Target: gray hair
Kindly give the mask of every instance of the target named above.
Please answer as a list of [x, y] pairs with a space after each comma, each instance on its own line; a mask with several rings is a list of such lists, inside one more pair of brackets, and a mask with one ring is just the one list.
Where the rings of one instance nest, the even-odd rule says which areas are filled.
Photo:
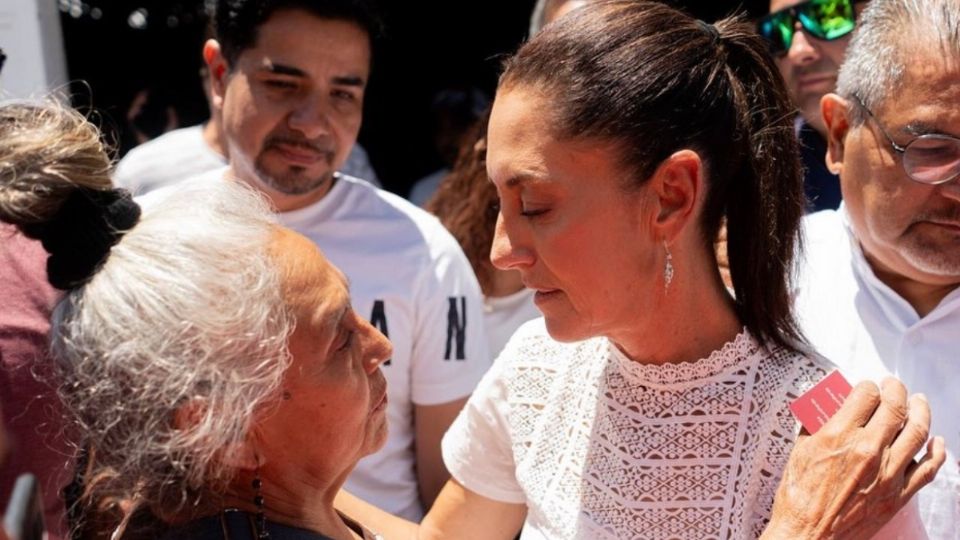
[[[955, 0], [872, 0], [861, 15], [838, 76], [837, 93], [848, 100], [857, 96], [872, 110], [885, 103], [886, 99], [900, 91], [908, 61], [915, 61], [918, 49], [931, 53], [937, 52], [944, 57], [960, 58], [960, 4]], [[864, 115], [858, 106], [851, 109], [851, 123], [856, 126], [864, 122]]]
[[[83, 443], [95, 450], [95, 463], [115, 477], [102, 491], [109, 493], [137, 487], [137, 499], [152, 503], [183, 498], [201, 487], [214, 488], [232, 475], [222, 460], [224, 449], [244, 440], [258, 412], [275, 399], [289, 361], [287, 341], [294, 324], [282, 297], [280, 274], [268, 248], [275, 230], [269, 208], [263, 199], [238, 183], [226, 181], [184, 188], [152, 209], [113, 249], [105, 264], [84, 287], [70, 292], [54, 311], [52, 340], [62, 382], [64, 402], [79, 425]], [[173, 417], [183, 406], [189, 410], [189, 425], [176, 425]]]
[[537, 0], [531, 14], [528, 39], [530, 39], [542, 29], [546, 25], [552, 21], [559, 9], [572, 0]]
[[[295, 323], [282, 295], [280, 271], [270, 247], [277, 230], [270, 207], [260, 195], [237, 182], [181, 183], [176, 192], [153, 207], [113, 246], [105, 262], [87, 283], [66, 293], [52, 316], [51, 345], [64, 402], [82, 447], [94, 450], [88, 478], [98, 478], [93, 496], [169, 506], [203, 490], [214, 491], [234, 473], [222, 458], [233, 443], [244, 442], [257, 417], [279, 400], [279, 389], [290, 360], [287, 342]], [[84, 178], [84, 185], [109, 186], [108, 170], [92, 174], [110, 160], [95, 158], [104, 152], [93, 127], [66, 106], [50, 103], [0, 106], [0, 118], [15, 106], [17, 122], [0, 123], [0, 198], [0, 219], [19, 226], [49, 219], [49, 199], [80, 188], [71, 178]], [[36, 144], [41, 139], [56, 147], [59, 132], [85, 134], [71, 139], [70, 153]], [[47, 167], [31, 166], [40, 158], [47, 159]]]

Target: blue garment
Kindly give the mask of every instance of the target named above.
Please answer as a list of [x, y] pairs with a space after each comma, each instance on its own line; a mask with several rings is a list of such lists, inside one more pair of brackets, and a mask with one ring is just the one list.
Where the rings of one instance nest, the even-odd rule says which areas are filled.
[[807, 212], [811, 213], [828, 209], [834, 210], [838, 208], [842, 199], [839, 178], [828, 170], [825, 163], [827, 148], [826, 142], [814, 128], [798, 117], [797, 122], [797, 135], [800, 145], [801, 160], [804, 170], [804, 188], [807, 201]]
[[[161, 536], [161, 540], [257, 540], [254, 515], [240, 510], [226, 510], [218, 514], [197, 520], [169, 530]], [[270, 535], [271, 540], [332, 540], [327, 536], [307, 530], [268, 521], [266, 527]]]

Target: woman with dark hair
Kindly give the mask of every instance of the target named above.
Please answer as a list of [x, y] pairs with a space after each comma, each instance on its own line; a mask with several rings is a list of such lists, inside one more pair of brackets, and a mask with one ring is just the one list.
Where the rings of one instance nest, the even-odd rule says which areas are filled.
[[[944, 458], [942, 439], [931, 441], [927, 457], [916, 466], [911, 459], [926, 444], [929, 409], [919, 395], [908, 400], [900, 383], [859, 384], [838, 414], [813, 437], [801, 437], [787, 404], [824, 377], [831, 366], [807, 348], [791, 313], [789, 280], [804, 203], [788, 96], [762, 41], [747, 24], [730, 18], [712, 26], [659, 3], [615, 0], [586, 6], [542, 29], [505, 66], [488, 127], [487, 171], [499, 194], [500, 209], [491, 258], [497, 268], [517, 270], [545, 318], [525, 325], [513, 337], [444, 438], [444, 458], [453, 477], [416, 533], [428, 538], [512, 538], [523, 526], [523, 538], [868, 538], [932, 478]], [[723, 286], [712, 247], [722, 220], [726, 219], [734, 297]]]
[[489, 258], [498, 212], [498, 198], [496, 188], [489, 180], [486, 173], [486, 131], [489, 116], [488, 112], [468, 134], [453, 169], [442, 181], [433, 197], [427, 202], [426, 209], [435, 215], [460, 244], [478, 280], [484, 297], [484, 325], [491, 355], [495, 358], [518, 327], [525, 322], [541, 316], [533, 303], [533, 291], [524, 287], [518, 271], [496, 269]]

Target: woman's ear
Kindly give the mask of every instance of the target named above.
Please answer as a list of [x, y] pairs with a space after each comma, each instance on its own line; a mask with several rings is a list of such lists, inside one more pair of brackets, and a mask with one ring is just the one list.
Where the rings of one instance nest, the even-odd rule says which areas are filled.
[[694, 151], [686, 149], [674, 153], [663, 161], [657, 168], [649, 182], [649, 186], [656, 199], [657, 209], [650, 226], [656, 237], [670, 243], [690, 222], [699, 199], [704, 189], [704, 165], [699, 155]]

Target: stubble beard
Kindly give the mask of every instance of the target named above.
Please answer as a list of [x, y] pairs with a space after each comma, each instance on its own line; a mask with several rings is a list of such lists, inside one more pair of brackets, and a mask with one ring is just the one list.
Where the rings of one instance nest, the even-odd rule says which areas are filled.
[[263, 157], [257, 157], [254, 167], [255, 172], [261, 183], [273, 190], [285, 195], [296, 196], [311, 193], [328, 185], [332, 182], [334, 172], [332, 168], [318, 176], [314, 177], [306, 176], [304, 167], [289, 167], [283, 172], [270, 172], [265, 165]]

